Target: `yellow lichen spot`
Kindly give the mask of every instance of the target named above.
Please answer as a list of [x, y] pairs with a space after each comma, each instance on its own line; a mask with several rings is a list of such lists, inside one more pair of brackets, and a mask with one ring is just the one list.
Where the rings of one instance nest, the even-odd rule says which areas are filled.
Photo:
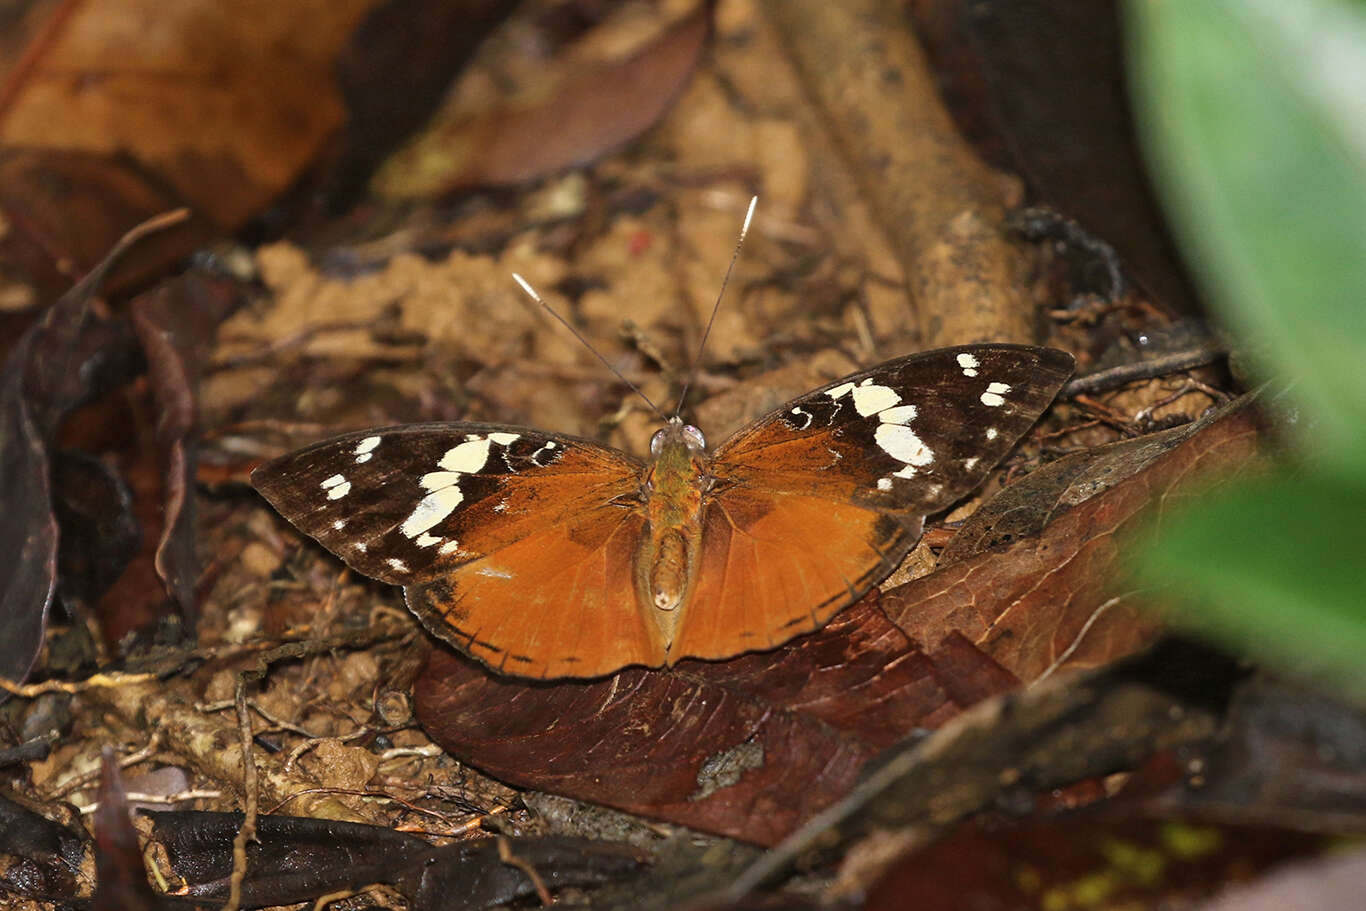
[[1061, 888], [1053, 887], [1041, 894], [1039, 908], [1043, 911], [1068, 911], [1071, 907], [1071, 901], [1066, 891]]
[[1166, 860], [1160, 851], [1129, 841], [1112, 838], [1108, 838], [1102, 841], [1100, 848], [1102, 854], [1113, 868], [1122, 873], [1130, 880], [1144, 886], [1152, 886], [1160, 881], [1165, 869]]
[[1082, 877], [1076, 880], [1071, 887], [1072, 896], [1077, 906], [1084, 908], [1095, 908], [1100, 907], [1117, 892], [1121, 884], [1118, 877], [1110, 871], [1106, 871]]
[[1223, 833], [1218, 829], [1206, 826], [1194, 826], [1177, 822], [1163, 824], [1159, 830], [1159, 837], [1163, 845], [1171, 855], [1182, 860], [1191, 860], [1220, 850], [1224, 843]]
[[1036, 894], [1041, 888], [1043, 883], [1041, 874], [1036, 867], [1026, 864], [1018, 864], [1012, 872], [1012, 877], [1016, 888], [1021, 892], [1027, 894]]

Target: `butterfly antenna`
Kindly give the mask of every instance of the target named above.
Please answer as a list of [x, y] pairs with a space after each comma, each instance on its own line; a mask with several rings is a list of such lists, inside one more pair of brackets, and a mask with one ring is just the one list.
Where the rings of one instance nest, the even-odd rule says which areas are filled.
[[757, 204], [757, 195], [752, 197], [736, 244], [730, 261], [725, 272], [717, 298], [703, 332], [692, 367], [684, 384], [674, 411], [675, 416], [680, 414], [690, 387], [700, 368], [701, 357], [716, 317], [730, 277], [747, 235]]
[[520, 274], [513, 272], [512, 276], [525, 292], [529, 296], [552, 316], [556, 320], [573, 334], [575, 338], [607, 367], [607, 369], [644, 401], [662, 422], [666, 419], [658, 407], [633, 383], [628, 379], [597, 350], [572, 324], [547, 304], [527, 281]]

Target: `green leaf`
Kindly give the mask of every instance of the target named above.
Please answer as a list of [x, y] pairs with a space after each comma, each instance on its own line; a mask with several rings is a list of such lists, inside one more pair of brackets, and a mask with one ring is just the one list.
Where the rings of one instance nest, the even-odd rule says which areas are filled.
[[1137, 557], [1138, 576], [1146, 583], [1160, 585], [1163, 596], [1176, 600], [1175, 623], [1194, 628], [1302, 676], [1345, 683], [1358, 697], [1366, 695], [1366, 482], [1327, 475], [1256, 482], [1204, 498], [1184, 512], [1168, 518], [1161, 527], [1160, 541]]
[[1301, 441], [1312, 458], [1366, 475], [1366, 11], [1361, 3], [1321, 0], [1136, 0], [1127, 6], [1135, 69], [1132, 81], [1140, 129], [1178, 237], [1211, 301], [1266, 374], [1292, 382], [1291, 393], [1306, 419]]

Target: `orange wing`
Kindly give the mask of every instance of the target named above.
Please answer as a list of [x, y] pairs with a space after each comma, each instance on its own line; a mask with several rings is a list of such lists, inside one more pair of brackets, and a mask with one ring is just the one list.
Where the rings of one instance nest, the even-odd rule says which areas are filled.
[[737, 487], [722, 493], [706, 507], [698, 576], [688, 615], [669, 653], [671, 662], [684, 657], [725, 658], [747, 651], [773, 648], [797, 635], [816, 630], [895, 569], [921, 535], [921, 516], [893, 516], [822, 496]]
[[1001, 344], [941, 349], [891, 361], [832, 383], [788, 403], [735, 435], [718, 449], [709, 469], [715, 483], [703, 511], [704, 533], [697, 579], [684, 623], [669, 653], [671, 662], [685, 656], [719, 658], [776, 646], [796, 635], [819, 628], [841, 609], [857, 600], [896, 567], [920, 536], [924, 515], [946, 508], [980, 484], [1046, 408], [1073, 368], [1072, 356], [1054, 349]]
[[642, 465], [632, 457], [592, 442], [513, 427], [476, 424], [418, 424], [357, 433], [320, 443], [265, 464], [253, 474], [253, 483], [281, 514], [361, 573], [403, 587], [409, 605], [432, 633], [496, 669], [526, 676], [595, 676], [632, 664], [662, 665], [666, 656], [648, 631], [637, 607], [632, 568], [644, 521], [639, 495]]

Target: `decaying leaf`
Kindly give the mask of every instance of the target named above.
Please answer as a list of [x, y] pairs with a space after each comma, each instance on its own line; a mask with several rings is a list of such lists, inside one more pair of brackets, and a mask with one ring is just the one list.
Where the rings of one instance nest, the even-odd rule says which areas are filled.
[[91, 308], [92, 296], [121, 253], [142, 234], [160, 225], [149, 221], [143, 230], [127, 235], [105, 260], [45, 313], [42, 319], [20, 338], [8, 355], [0, 381], [0, 506], [7, 519], [0, 534], [0, 551], [11, 556], [0, 565], [0, 627], [7, 631], [0, 643], [0, 675], [19, 680], [27, 674], [37, 653], [57, 580], [57, 524], [52, 510], [49, 453], [52, 439], [63, 416], [98, 389], [115, 387], [130, 378], [137, 368], [131, 336], [122, 322], [100, 318]]
[[389, 159], [374, 181], [379, 194], [392, 198], [424, 197], [461, 187], [514, 184], [587, 163], [644, 131], [661, 116], [689, 76], [710, 32], [712, 3], [708, 0], [653, 41], [624, 60], [604, 64], [571, 77], [552, 90], [549, 97], [530, 104], [498, 110], [467, 120], [438, 122]]
[[110, 155], [124, 151], [171, 186], [197, 209], [225, 228], [238, 227], [290, 184], [343, 122], [344, 114], [331, 69], [336, 55], [374, 0], [351, 0], [327, 4], [254, 4], [248, 8], [194, 0], [168, 5], [140, 0], [98, 0], [74, 5], [54, 4], [30, 37], [27, 66], [9, 71], [8, 104], [0, 115], [0, 146]]
[[867, 601], [838, 615], [825, 629], [775, 652], [748, 655], [726, 662], [685, 661], [668, 671], [626, 670], [608, 679], [586, 683], [541, 684], [494, 676], [481, 666], [445, 650], [436, 651], [415, 690], [417, 712], [429, 734], [452, 753], [503, 780], [612, 806], [759, 843], [773, 843], [847, 790], [870, 757], [915, 730], [939, 725], [965, 707], [955, 698], [977, 698], [1009, 686], [1014, 680], [958, 641], [924, 653], [889, 624], [874, 604]]
[[[1150, 642], [1156, 630], [1153, 620], [1138, 611], [1140, 598], [1133, 580], [1123, 581], [1119, 571], [1126, 539], [1175, 498], [1192, 494], [1202, 478], [1223, 477], [1250, 469], [1257, 447], [1256, 421], [1251, 409], [1242, 408], [1213, 421], [1080, 455], [1027, 476], [1021, 493], [1004, 492], [1004, 505], [988, 504], [983, 522], [966, 527], [968, 546], [949, 548], [959, 561], [885, 594], [886, 613], [916, 640], [931, 643], [956, 630], [1023, 681], [1030, 681], [1064, 667], [1093, 667]], [[994, 544], [1008, 545], [964, 558], [960, 555]]]

